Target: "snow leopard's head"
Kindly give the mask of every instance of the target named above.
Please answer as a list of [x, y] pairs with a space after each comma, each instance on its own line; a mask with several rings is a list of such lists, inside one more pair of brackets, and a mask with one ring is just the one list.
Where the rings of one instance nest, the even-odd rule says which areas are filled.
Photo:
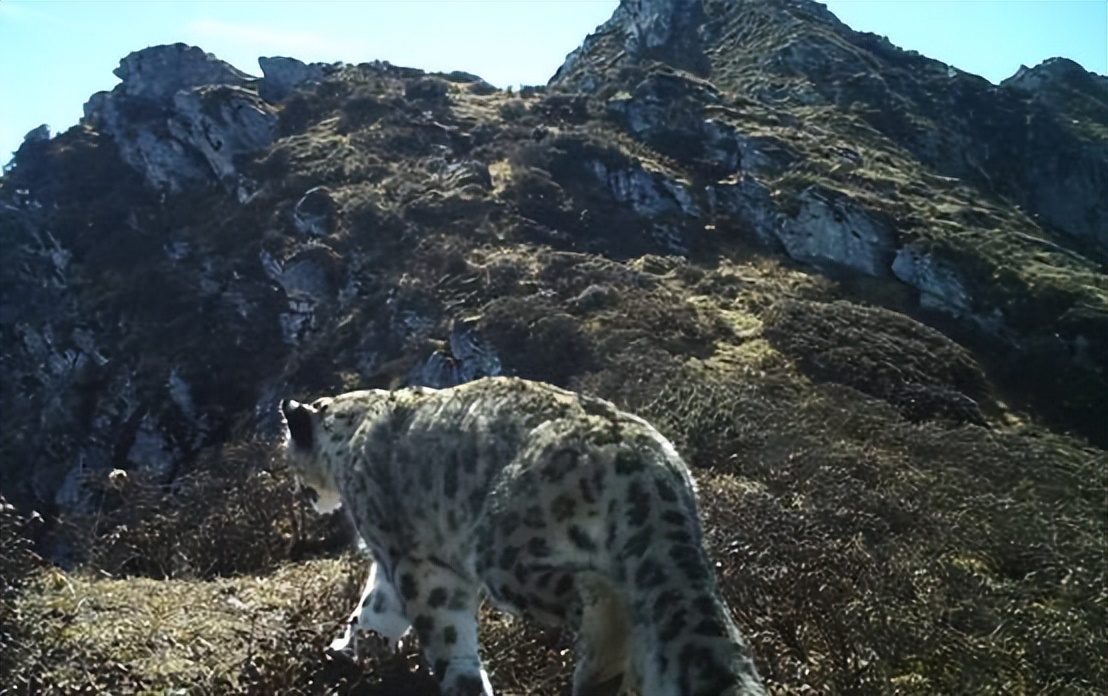
[[286, 434], [285, 443], [289, 463], [300, 484], [315, 491], [316, 498], [314, 503], [319, 512], [329, 512], [338, 506], [341, 501], [338, 491], [324, 467], [324, 456], [321, 449], [325, 419], [329, 418], [328, 412], [332, 399], [321, 398], [309, 405], [292, 400], [283, 401], [280, 408]]

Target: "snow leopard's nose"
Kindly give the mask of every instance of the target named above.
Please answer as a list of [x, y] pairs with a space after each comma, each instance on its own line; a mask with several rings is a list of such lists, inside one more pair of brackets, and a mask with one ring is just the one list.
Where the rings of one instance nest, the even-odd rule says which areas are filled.
[[282, 402], [281, 409], [292, 441], [298, 448], [311, 449], [313, 442], [311, 414], [305, 406], [294, 400], [289, 399]]

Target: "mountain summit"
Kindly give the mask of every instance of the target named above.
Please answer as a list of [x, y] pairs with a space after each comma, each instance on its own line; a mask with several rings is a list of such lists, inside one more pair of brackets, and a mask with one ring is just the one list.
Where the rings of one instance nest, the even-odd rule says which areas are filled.
[[614, 15], [569, 56], [550, 84], [593, 92], [627, 82], [627, 71], [657, 62], [704, 77], [729, 95], [809, 120], [820, 107], [833, 110], [839, 118], [875, 129], [881, 135], [872, 145], [886, 149], [903, 149], [933, 173], [956, 178], [988, 193], [1009, 199], [1054, 231], [1092, 248], [1101, 261], [1108, 257], [1108, 86], [1108, 77], [1093, 75], [1068, 59], [1053, 59], [1033, 69], [1024, 68], [999, 86], [913, 52], [901, 50], [882, 37], [849, 29], [820, 4], [806, 0], [657, 0], [621, 3]]

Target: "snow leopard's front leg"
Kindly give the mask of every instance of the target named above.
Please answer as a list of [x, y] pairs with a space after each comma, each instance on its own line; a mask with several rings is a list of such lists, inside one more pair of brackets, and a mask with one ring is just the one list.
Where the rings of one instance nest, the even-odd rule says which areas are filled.
[[411, 624], [404, 614], [402, 605], [396, 591], [379, 570], [379, 564], [373, 561], [370, 566], [367, 582], [358, 605], [348, 620], [344, 633], [330, 644], [329, 649], [338, 652], [356, 648], [359, 632], [374, 631], [386, 642], [388, 651], [395, 651], [401, 638], [409, 629]]
[[397, 563], [393, 575], [406, 617], [411, 620], [427, 663], [439, 682], [442, 696], [492, 696], [492, 689], [479, 657], [477, 612], [480, 599], [479, 582], [458, 572], [436, 559], [422, 559], [404, 558]]

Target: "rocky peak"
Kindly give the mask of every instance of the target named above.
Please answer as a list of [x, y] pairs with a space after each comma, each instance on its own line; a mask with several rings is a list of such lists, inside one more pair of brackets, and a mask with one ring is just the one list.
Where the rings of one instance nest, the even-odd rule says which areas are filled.
[[632, 56], [659, 60], [677, 67], [700, 73], [706, 72], [708, 67], [698, 40], [698, 30], [705, 18], [702, 0], [622, 0], [611, 21], [622, 27], [625, 35], [625, 48]]
[[205, 85], [219, 84], [241, 86], [251, 82], [254, 78], [215, 56], [197, 47], [176, 42], [176, 44], [154, 46], [134, 52], [122, 59], [119, 66], [113, 72], [121, 81], [121, 92], [130, 97], [144, 99], [168, 106], [177, 92]]
[[114, 72], [123, 81], [111, 91], [95, 93], [85, 105], [83, 124], [113, 138], [123, 160], [140, 174], [150, 188], [174, 193], [193, 186], [220, 183], [230, 192], [247, 192], [251, 187], [242, 181], [234, 166], [234, 156], [268, 145], [275, 135], [276, 114], [255, 91], [255, 79], [201, 49], [181, 44], [149, 47], [126, 56]]
[[1000, 91], [1016, 95], [1030, 95], [1033, 101], [1060, 117], [1067, 128], [1083, 139], [1093, 141], [1102, 153], [1108, 140], [1108, 76], [1091, 73], [1073, 61], [1063, 58], [1051, 58], [1033, 68], [1023, 66], [1011, 77], [1001, 82]]
[[1015, 88], [1035, 92], [1041, 90], [1045, 87], [1063, 85], [1078, 89], [1095, 91], [1099, 89], [1101, 98], [1108, 98], [1108, 77], [1097, 75], [1086, 71], [1081, 65], [1067, 58], [1055, 57], [1046, 60], [1033, 68], [1022, 65], [1014, 75], [1001, 82], [1001, 86]]
[[616, 58], [626, 58], [633, 61], [654, 60], [698, 74], [706, 74], [710, 69], [701, 44], [699, 30], [705, 19], [703, 0], [621, 0], [612, 17], [587, 38], [583, 45], [570, 54], [551, 80], [552, 85], [572, 87], [589, 91], [597, 84], [589, 68], [590, 60], [599, 53], [606, 53], [605, 46], [611, 46], [617, 50]]
[[[708, 88], [682, 103], [680, 118], [675, 120], [674, 108], [655, 109], [653, 127], [638, 120], [632, 130], [654, 147], [665, 149], [662, 141], [674, 143], [673, 130], [708, 130], [688, 127], [736, 107], [749, 116], [753, 108], [765, 109], [767, 119], [794, 123], [827, 150], [857, 149], [862, 140], [883, 152], [908, 151], [916, 166], [991, 198], [1009, 198], [1046, 227], [1052, 243], [1093, 249], [1103, 259], [1108, 247], [1108, 78], [1089, 73], [1072, 61], [1054, 58], [1033, 69], [1025, 68], [1000, 86], [891, 43], [887, 38], [850, 29], [821, 4], [810, 0], [646, 0], [622, 2], [611, 18], [570, 55], [551, 81], [552, 86], [591, 93], [625, 94], [624, 103], [608, 104], [610, 115], [643, 114], [642, 85], [654, 83], [649, 76], [661, 70], [674, 70], [701, 80]], [[828, 119], [829, 130], [813, 121], [813, 108]], [[861, 128], [848, 136], [840, 129], [849, 120]], [[854, 169], [855, 165], [835, 167], [840, 176]]]
[[23, 139], [23, 143], [31, 143], [47, 141], [50, 139], [51, 135], [49, 124], [42, 124], [27, 132]]

